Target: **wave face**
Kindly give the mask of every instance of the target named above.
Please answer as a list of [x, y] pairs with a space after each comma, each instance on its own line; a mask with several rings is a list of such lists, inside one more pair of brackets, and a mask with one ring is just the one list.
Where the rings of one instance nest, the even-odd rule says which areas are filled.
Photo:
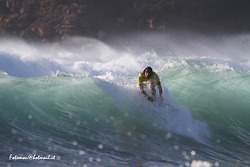
[[[44, 44], [30, 43], [17, 39], [11, 39], [3, 38], [0, 42], [0, 132], [0, 165], [6, 166], [170, 166], [249, 166], [250, 133], [249, 129], [250, 105], [250, 62], [248, 56], [250, 38], [246, 35], [230, 37], [213, 38], [203, 37], [192, 34], [192, 39], [189, 35], [177, 34], [159, 34], [149, 35], [145, 34], [126, 41], [115, 39], [113, 43], [106, 44], [94, 39], [77, 37], [66, 40], [62, 43]], [[163, 102], [150, 103], [138, 92], [137, 75], [148, 65], [152, 66], [160, 77], [163, 87]], [[55, 155], [55, 159], [47, 160], [12, 160], [15, 155], [19, 157], [24, 157], [30, 155], [42, 156]], [[126, 47], [119, 45], [126, 43]]]

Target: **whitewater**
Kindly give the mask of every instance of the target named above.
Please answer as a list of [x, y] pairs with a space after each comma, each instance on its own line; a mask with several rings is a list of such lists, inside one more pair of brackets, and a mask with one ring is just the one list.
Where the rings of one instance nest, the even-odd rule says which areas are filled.
[[[104, 166], [145, 166], [211, 167], [250, 166], [250, 65], [250, 38], [249, 34], [231, 35], [214, 35], [178, 32], [164, 33], [145, 33], [129, 34], [114, 37], [104, 42], [96, 39], [83, 37], [72, 37], [60, 42], [42, 43], [27, 41], [12, 37], [1, 37], [0, 42], [0, 160], [0, 166], [77, 166], [81, 167]], [[151, 103], [144, 98], [138, 89], [137, 79], [140, 72], [147, 66], [151, 66], [159, 76], [163, 87], [163, 103], [158, 101]]]

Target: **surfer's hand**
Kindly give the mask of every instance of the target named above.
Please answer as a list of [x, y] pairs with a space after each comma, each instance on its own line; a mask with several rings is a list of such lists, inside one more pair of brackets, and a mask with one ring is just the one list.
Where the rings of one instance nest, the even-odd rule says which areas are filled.
[[154, 98], [149, 96], [148, 99], [151, 103], [152, 102], [154, 101]]
[[164, 99], [161, 95], [160, 99], [160, 103], [158, 104], [162, 105], [164, 103]]

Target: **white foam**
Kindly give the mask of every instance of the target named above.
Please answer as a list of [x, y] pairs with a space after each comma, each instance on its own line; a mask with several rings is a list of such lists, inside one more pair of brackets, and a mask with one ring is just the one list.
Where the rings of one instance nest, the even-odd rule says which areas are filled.
[[198, 121], [193, 119], [189, 109], [183, 106], [176, 104], [170, 96], [168, 92], [167, 92], [165, 87], [165, 90], [163, 94], [164, 96], [164, 104], [168, 104], [166, 105], [159, 105], [151, 106], [151, 110], [154, 112], [145, 113], [144, 111], [144, 115], [151, 121], [152, 121], [155, 127], [160, 129], [166, 132], [170, 132], [184, 136], [185, 136], [189, 137], [203, 144], [209, 145], [210, 132], [208, 128], [206, 123]]
[[[190, 65], [186, 62], [191, 59], [211, 64], [206, 64], [206, 67], [211, 69], [216, 72], [224, 69], [244, 71], [250, 71], [249, 58], [245, 56], [240, 56], [246, 58], [238, 63], [234, 62], [236, 51], [240, 51], [238, 54], [246, 55], [245, 51], [249, 51], [247, 47], [241, 48], [243, 47], [231, 40], [235, 38], [225, 38], [219, 42], [215, 40], [198, 37], [194, 38], [187, 43], [172, 34], [169, 39], [158, 35], [157, 39], [159, 46], [157, 46], [153, 42], [151, 47], [148, 43], [147, 45], [150, 49], [139, 47], [147, 41], [141, 39], [140, 43], [134, 44], [129, 51], [116, 50], [102, 42], [91, 38], [78, 37], [70, 38], [61, 43], [48, 43], [44, 44], [34, 43], [28, 43], [19, 39], [12, 39], [2, 38], [0, 41], [0, 70], [5, 72], [13, 76], [19, 76], [24, 77], [50, 75], [59, 71], [70, 74], [89, 74], [93, 76], [103, 75], [110, 71], [114, 75], [120, 75], [127, 76], [136, 75], [147, 66], [151, 66], [156, 71], [181, 65]], [[139, 54], [133, 51], [134, 48], [141, 51]], [[245, 40], [242, 36], [239, 40]], [[201, 66], [196, 65], [196, 69]], [[237, 46], [231, 46], [232, 43]], [[229, 52], [233, 49], [233, 53]]]
[[156, 54], [146, 53], [140, 55], [136, 55], [115, 50], [103, 43], [97, 40], [88, 38], [72, 38], [60, 44], [59, 43], [51, 44], [29, 44], [21, 40], [16, 40], [2, 39], [0, 42], [1, 47], [0, 50], [0, 60], [1, 58], [0, 70], [4, 71], [14, 76], [21, 76], [26, 77], [33, 76], [50, 75], [59, 71], [71, 74], [84, 74], [88, 73], [92, 75], [103, 75], [108, 72], [118, 75], [133, 75], [139, 72], [146, 66], [150, 65], [157, 68], [158, 68], [164, 64]]

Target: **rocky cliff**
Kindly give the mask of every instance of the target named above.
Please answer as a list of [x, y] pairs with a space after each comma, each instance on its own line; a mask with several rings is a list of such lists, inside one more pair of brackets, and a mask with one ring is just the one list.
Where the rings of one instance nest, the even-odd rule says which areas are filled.
[[202, 1], [196, 0], [189, 0], [188, 2], [183, 0], [62, 0], [0, 0], [0, 33], [18, 36], [22, 38], [29, 39], [46, 41], [54, 39], [63, 39], [69, 36], [76, 35], [80, 35], [101, 38], [110, 33], [114, 34], [128, 31], [145, 30], [155, 30], [164, 31], [170, 28], [183, 27], [194, 27], [197, 29], [220, 27], [230, 29], [238, 29], [248, 31], [249, 23], [249, 8], [249, 3], [245, 0], [233, 1], [235, 0], [222, 0], [219, 2], [212, 0], [206, 0]]

